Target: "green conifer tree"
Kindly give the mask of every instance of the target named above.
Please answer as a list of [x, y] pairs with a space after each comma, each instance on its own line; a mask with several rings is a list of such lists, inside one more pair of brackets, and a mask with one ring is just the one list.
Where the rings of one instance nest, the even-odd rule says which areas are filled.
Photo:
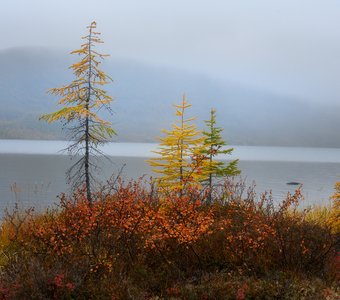
[[215, 177], [234, 176], [240, 173], [239, 169], [237, 168], [238, 160], [234, 160], [227, 162], [221, 161], [216, 159], [216, 155], [231, 155], [234, 149], [230, 148], [225, 149], [224, 146], [226, 145], [225, 141], [221, 137], [222, 128], [216, 126], [216, 110], [211, 108], [210, 116], [209, 120], [205, 121], [207, 129], [203, 131], [203, 135], [205, 138], [203, 148], [201, 152], [205, 157], [203, 165], [203, 171], [204, 181], [209, 188], [209, 201], [211, 201], [212, 192], [213, 184], [213, 178]]

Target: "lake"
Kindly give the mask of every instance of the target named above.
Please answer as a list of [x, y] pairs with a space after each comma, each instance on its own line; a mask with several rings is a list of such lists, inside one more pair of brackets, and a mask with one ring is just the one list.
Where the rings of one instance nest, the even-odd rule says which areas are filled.
[[[326, 205], [330, 203], [329, 198], [332, 194], [335, 182], [340, 180], [340, 149], [328, 148], [259, 147], [251, 146], [233, 146], [235, 150], [231, 158], [238, 158], [242, 177], [250, 184], [255, 180], [257, 193], [271, 190], [275, 201], [281, 201], [288, 192], [293, 192], [296, 186], [287, 185], [288, 182], [298, 182], [303, 184], [304, 206], [313, 205]], [[67, 192], [69, 188], [65, 179], [65, 171], [73, 164], [69, 156], [59, 150], [67, 148], [67, 142], [57, 141], [5, 140], [0, 140], [0, 211], [9, 206], [13, 206], [17, 200], [23, 207], [34, 206], [38, 209], [44, 209], [49, 205], [58, 202], [56, 197], [61, 192]], [[104, 181], [113, 174], [117, 174], [124, 165], [122, 176], [127, 180], [135, 179], [145, 174], [149, 176], [153, 174], [145, 160], [155, 155], [150, 151], [157, 149], [157, 144], [135, 143], [108, 143], [102, 150], [111, 157], [111, 161], [102, 160], [101, 165], [102, 169], [99, 175], [100, 179]]]

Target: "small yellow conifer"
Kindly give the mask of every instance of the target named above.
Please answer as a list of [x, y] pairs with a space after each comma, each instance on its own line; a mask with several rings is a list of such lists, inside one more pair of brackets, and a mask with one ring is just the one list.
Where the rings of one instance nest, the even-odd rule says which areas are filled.
[[160, 175], [156, 180], [158, 184], [158, 186], [166, 190], [177, 190], [181, 193], [184, 188], [190, 186], [199, 184], [200, 171], [200, 166], [199, 161], [196, 156], [200, 153], [204, 138], [201, 133], [192, 122], [196, 118], [186, 118], [185, 115], [186, 109], [192, 106], [186, 100], [185, 94], [183, 96], [181, 104], [175, 106], [178, 119], [177, 123], [174, 123], [171, 130], [161, 130], [167, 135], [160, 139], [160, 146], [158, 151], [153, 151], [159, 156], [148, 160], [148, 161], [153, 168], [153, 171]]

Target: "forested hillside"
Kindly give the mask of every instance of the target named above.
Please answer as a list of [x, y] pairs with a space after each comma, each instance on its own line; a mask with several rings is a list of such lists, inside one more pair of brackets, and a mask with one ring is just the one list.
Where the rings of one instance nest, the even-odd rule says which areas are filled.
[[[304, 102], [281, 95], [277, 95], [232, 83], [224, 83], [202, 76], [179, 70], [172, 70], [111, 57], [102, 65], [106, 72], [114, 79], [114, 83], [107, 87], [108, 93], [114, 97], [113, 108], [114, 113], [110, 118], [118, 134], [116, 141], [154, 142], [161, 129], [167, 127], [172, 119], [171, 105], [185, 93], [193, 107], [192, 114], [198, 116], [198, 125], [203, 124], [203, 120], [208, 119], [211, 106], [216, 108], [220, 125], [225, 129], [224, 136], [230, 144], [253, 145], [305, 146], [340, 147], [338, 136], [340, 106], [328, 107]], [[68, 67], [74, 58], [66, 52], [39, 48], [16, 48], [0, 51], [0, 98], [2, 106], [0, 113], [0, 138], [51, 139], [60, 139], [66, 137], [58, 125], [49, 125], [37, 119], [41, 114], [55, 110], [57, 98], [50, 96], [46, 93], [49, 88], [58, 87], [70, 81], [72, 74]]]

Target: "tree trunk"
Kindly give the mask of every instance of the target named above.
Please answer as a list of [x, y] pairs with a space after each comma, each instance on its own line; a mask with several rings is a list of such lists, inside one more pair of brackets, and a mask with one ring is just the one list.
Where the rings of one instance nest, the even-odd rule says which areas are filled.
[[[90, 159], [89, 152], [89, 121], [88, 117], [86, 117], [85, 126], [85, 177], [86, 189], [87, 199], [89, 202], [90, 206], [92, 206], [92, 200], [90, 183], [90, 179], [89, 160]], [[86, 108], [88, 111], [88, 105], [87, 103]]]
[[89, 146], [90, 141], [89, 126], [89, 105], [91, 97], [91, 91], [92, 87], [91, 86], [92, 64], [91, 52], [92, 34], [92, 28], [90, 28], [88, 44], [89, 45], [88, 49], [88, 54], [90, 58], [89, 60], [88, 81], [88, 93], [85, 107], [87, 114], [85, 122], [85, 177], [86, 187], [87, 199], [91, 208], [92, 204], [91, 187], [90, 184], [90, 164], [89, 160], [90, 160], [89, 150], [90, 144]]

